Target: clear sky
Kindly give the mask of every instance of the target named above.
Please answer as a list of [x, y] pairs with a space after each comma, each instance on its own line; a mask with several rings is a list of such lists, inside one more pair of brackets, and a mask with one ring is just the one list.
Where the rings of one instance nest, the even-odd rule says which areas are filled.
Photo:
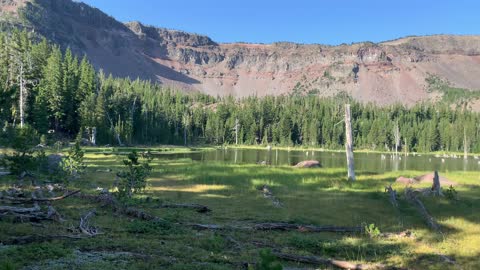
[[287, 41], [305, 43], [338, 44], [365, 41], [384, 41], [410, 35], [451, 34], [480, 34], [480, 0], [329, 0], [218, 0], [82, 0], [86, 3], [96, 7], [123, 22], [136, 20], [146, 24], [208, 35], [216, 42], [234, 42], [269, 43], [277, 41]]

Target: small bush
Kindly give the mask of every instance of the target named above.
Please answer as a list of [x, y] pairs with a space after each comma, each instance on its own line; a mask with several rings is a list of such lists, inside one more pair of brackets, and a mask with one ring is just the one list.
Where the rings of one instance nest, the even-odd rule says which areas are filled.
[[72, 180], [76, 178], [83, 173], [86, 167], [84, 161], [84, 152], [81, 148], [79, 142], [77, 141], [74, 146], [70, 148], [66, 157], [62, 159], [60, 166], [62, 170], [67, 176], [67, 180]]
[[116, 183], [118, 190], [117, 195], [121, 198], [131, 198], [134, 193], [137, 193], [145, 189], [146, 185], [146, 179], [150, 174], [152, 169], [149, 164], [149, 159], [142, 163], [139, 162], [139, 157], [136, 151], [134, 151], [128, 155], [128, 159], [124, 160], [123, 162], [127, 169], [118, 173], [117, 175], [119, 179], [118, 183]]
[[458, 200], [458, 194], [454, 187], [451, 184], [450, 187], [444, 192], [445, 196], [447, 199], [455, 201]]
[[372, 223], [373, 224], [365, 225], [364, 229], [366, 234], [372, 238], [374, 238], [378, 237], [381, 233], [378, 227], [374, 226], [376, 225]]

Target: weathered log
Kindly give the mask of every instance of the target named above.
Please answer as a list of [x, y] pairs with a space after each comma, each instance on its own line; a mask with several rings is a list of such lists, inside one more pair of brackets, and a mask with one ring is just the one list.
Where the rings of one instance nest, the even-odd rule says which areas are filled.
[[281, 253], [277, 252], [273, 252], [273, 255], [280, 259], [301, 263], [317, 265], [333, 266], [338, 268], [345, 269], [355, 270], [388, 269], [401, 269], [397, 267], [392, 267], [386, 266], [382, 264], [359, 264], [346, 261], [338, 260], [327, 258], [323, 258], [315, 256], [303, 256]]
[[36, 206], [28, 208], [17, 207], [5, 206], [0, 206], [0, 212], [8, 212], [20, 214], [28, 214], [37, 212], [41, 211], [41, 209], [37, 204]]
[[120, 203], [111, 193], [105, 192], [99, 195], [82, 194], [82, 193], [77, 194], [77, 197], [84, 199], [90, 200], [98, 203], [102, 203], [104, 207], [110, 207], [115, 212], [128, 216], [142, 220], [151, 221], [164, 221], [160, 218], [145, 212], [142, 210], [132, 207], [127, 207]]
[[189, 209], [193, 209], [200, 213], [204, 213], [211, 212], [212, 210], [206, 206], [198, 204], [190, 204], [186, 203], [180, 204], [173, 204], [169, 203], [167, 204], [162, 204], [158, 207], [165, 208], [178, 208]]
[[360, 226], [356, 227], [329, 226], [324, 226], [304, 225], [285, 223], [260, 223], [256, 224], [248, 224], [240, 226], [238, 225], [227, 225], [205, 224], [187, 224], [195, 229], [202, 230], [244, 230], [267, 231], [291, 231], [308, 232], [315, 233], [324, 232], [347, 233], [356, 233], [363, 232], [364, 228]]
[[436, 221], [428, 212], [425, 206], [418, 196], [418, 192], [415, 191], [408, 187], [405, 191], [405, 197], [412, 203], [413, 203], [428, 225], [429, 227], [438, 232], [441, 232], [440, 226]]
[[265, 198], [266, 198], [272, 201], [272, 203], [275, 207], [279, 208], [283, 207], [282, 203], [275, 197], [270, 189], [267, 185], [263, 185], [259, 190], [261, 190]]
[[308, 160], [300, 162], [294, 166], [297, 168], [317, 168], [321, 167], [321, 165], [319, 161], [313, 160]]
[[396, 208], [398, 208], [397, 194], [395, 190], [393, 189], [391, 185], [387, 186], [389, 187], [385, 187], [385, 192], [389, 193], [389, 199], [392, 205]]
[[65, 199], [76, 194], [80, 192], [82, 190], [75, 190], [77, 191], [70, 192], [64, 195], [59, 197], [49, 198], [24, 198], [18, 197], [4, 196], [0, 196], [0, 199], [9, 201], [25, 203], [44, 202], [51, 202]]

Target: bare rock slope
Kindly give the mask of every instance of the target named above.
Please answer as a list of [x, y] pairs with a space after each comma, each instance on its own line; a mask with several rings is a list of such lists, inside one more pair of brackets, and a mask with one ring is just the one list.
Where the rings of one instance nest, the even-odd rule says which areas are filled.
[[97, 67], [115, 75], [146, 78], [189, 91], [199, 91], [213, 95], [232, 95], [238, 97], [288, 94], [293, 92], [323, 96], [332, 96], [344, 91], [362, 102], [374, 102], [381, 105], [399, 102], [410, 105], [436, 96], [427, 91], [426, 78], [432, 75], [438, 76], [456, 87], [475, 90], [480, 88], [480, 36], [455, 36], [445, 35], [404, 38], [377, 44], [368, 42], [349, 45], [330, 46], [322, 45], [305, 45], [290, 43], [256, 44], [237, 43], [229, 44], [219, 44], [205, 36], [143, 25], [139, 22], [121, 23], [100, 11], [85, 4], [66, 0], [0, 0], [0, 10], [1, 14], [21, 14], [27, 26], [64, 47], [70, 46], [77, 54], [86, 54]]

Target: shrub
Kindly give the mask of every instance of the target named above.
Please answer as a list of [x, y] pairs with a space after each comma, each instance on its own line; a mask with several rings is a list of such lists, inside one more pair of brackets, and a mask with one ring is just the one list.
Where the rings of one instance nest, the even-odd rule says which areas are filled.
[[84, 151], [80, 148], [80, 143], [77, 141], [74, 146], [70, 148], [66, 157], [62, 159], [60, 166], [62, 170], [66, 175], [68, 180], [74, 179], [84, 172], [86, 166], [84, 162]]
[[139, 162], [139, 157], [136, 151], [134, 151], [128, 155], [128, 159], [124, 160], [123, 162], [126, 167], [126, 170], [122, 171], [117, 174], [119, 180], [116, 185], [118, 190], [117, 195], [122, 198], [131, 198], [134, 193], [137, 193], [145, 189], [146, 185], [146, 179], [150, 174], [152, 169], [149, 164], [149, 159], [142, 163]]

